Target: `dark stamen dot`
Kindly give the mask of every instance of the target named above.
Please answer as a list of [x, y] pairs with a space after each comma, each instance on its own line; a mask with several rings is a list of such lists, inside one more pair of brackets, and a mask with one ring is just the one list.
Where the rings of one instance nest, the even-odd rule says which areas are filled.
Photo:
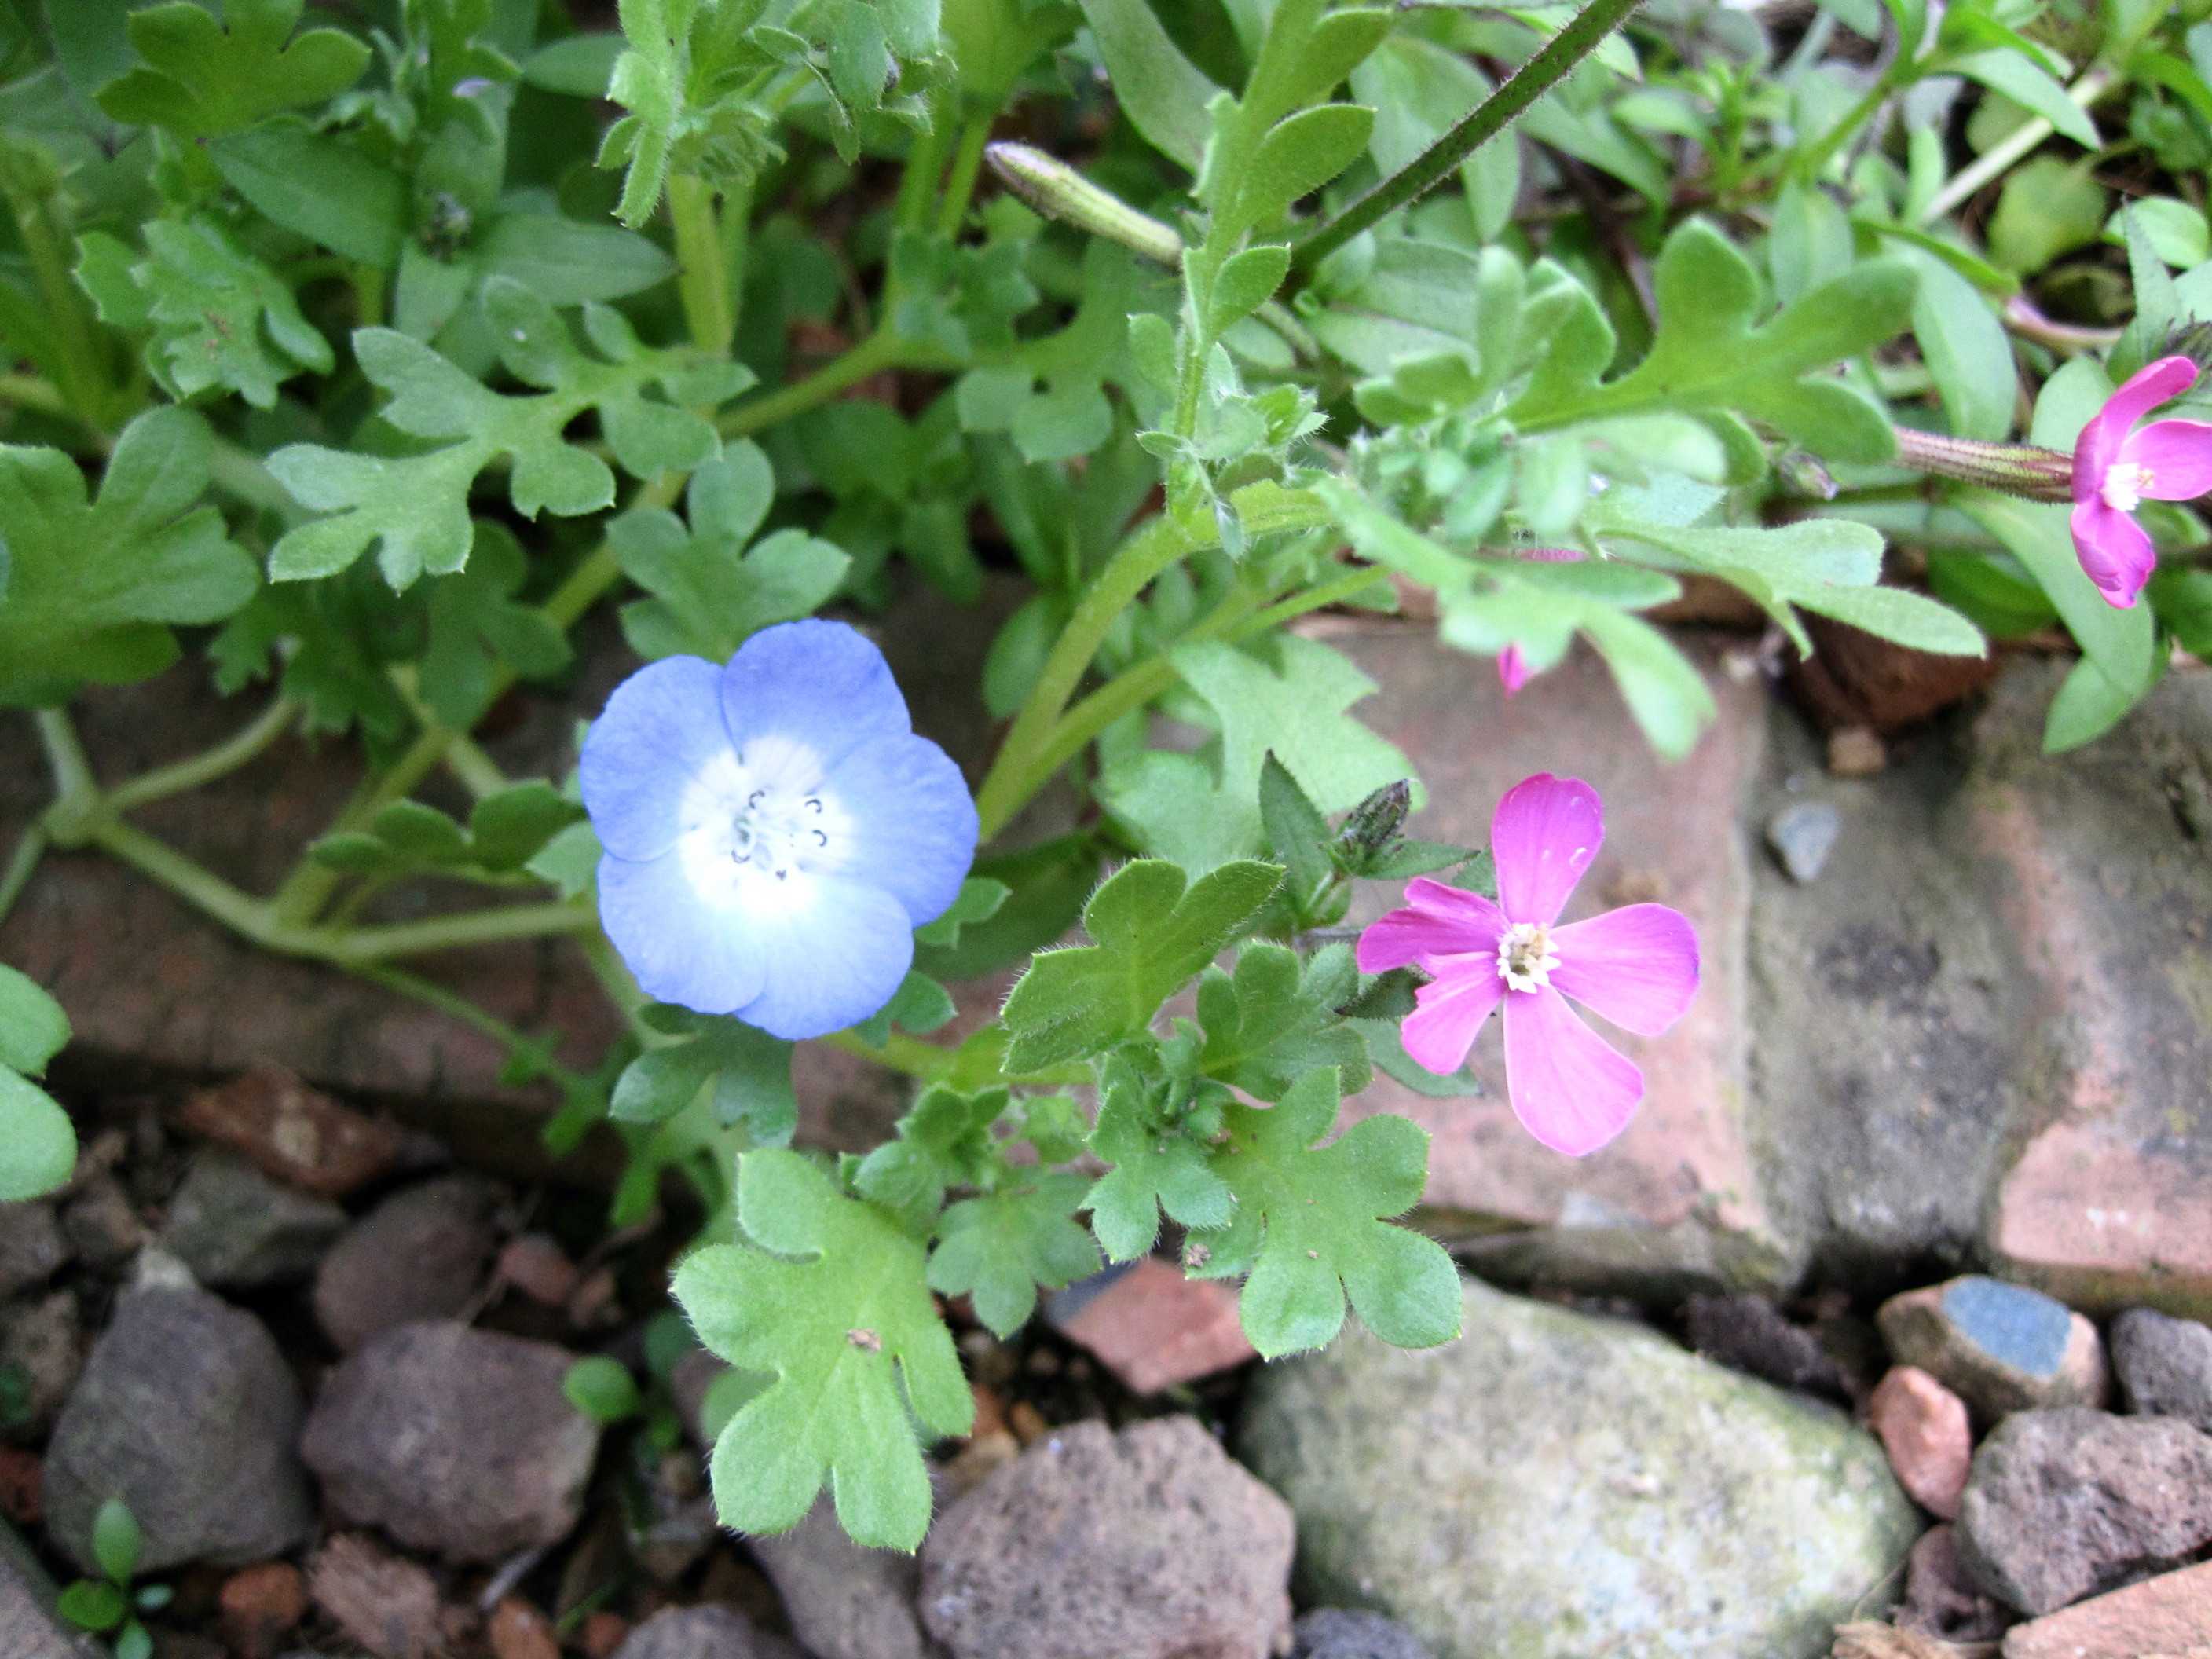
[[766, 792], [763, 790], [756, 790], [747, 798], [747, 810], [757, 809], [763, 799]]
[[824, 832], [817, 830], [812, 832], [819, 846], [826, 848], [829, 844], [829, 839]]
[[823, 811], [823, 802], [817, 798], [808, 798], [805, 803], [807, 807], [818, 815]]

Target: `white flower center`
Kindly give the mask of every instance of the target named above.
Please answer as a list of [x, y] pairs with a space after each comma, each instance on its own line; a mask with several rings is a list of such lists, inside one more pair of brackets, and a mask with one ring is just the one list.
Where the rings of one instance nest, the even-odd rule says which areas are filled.
[[1548, 929], [1542, 925], [1525, 922], [1514, 924], [1499, 939], [1498, 971], [1510, 989], [1527, 993], [1548, 987], [1551, 973], [1560, 966], [1560, 959], [1554, 948]]
[[2100, 493], [2107, 507], [2122, 513], [2133, 513], [2138, 508], [2143, 495], [2154, 480], [2150, 470], [2136, 462], [2121, 460], [2107, 469]]
[[742, 750], [725, 750], [696, 779], [684, 798], [678, 848], [687, 878], [702, 901], [717, 908], [771, 913], [789, 913], [811, 903], [815, 879], [842, 867], [853, 848], [853, 822], [832, 795], [824, 792], [821, 766], [811, 750], [783, 738], [750, 739]]

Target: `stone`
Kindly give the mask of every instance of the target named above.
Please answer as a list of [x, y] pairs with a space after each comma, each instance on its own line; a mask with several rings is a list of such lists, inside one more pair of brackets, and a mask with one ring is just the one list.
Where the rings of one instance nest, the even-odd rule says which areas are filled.
[[568, 1403], [561, 1385], [575, 1357], [558, 1346], [437, 1322], [399, 1326], [370, 1339], [331, 1374], [313, 1407], [301, 1443], [301, 1455], [323, 1483], [326, 1504], [347, 1524], [379, 1526], [400, 1543], [462, 1562], [493, 1562], [520, 1550], [556, 1542], [575, 1525], [600, 1429]]
[[244, 1659], [265, 1659], [307, 1615], [308, 1599], [305, 1578], [299, 1569], [285, 1562], [265, 1562], [244, 1570], [225, 1581], [218, 1595], [219, 1621], [227, 1642]]
[[42, 1297], [0, 1308], [0, 1376], [11, 1378], [21, 1394], [9, 1402], [14, 1411], [0, 1413], [0, 1437], [32, 1443], [46, 1437], [81, 1373], [85, 1355], [76, 1295], [61, 1289]]
[[1380, 1613], [1326, 1607], [1302, 1615], [1293, 1626], [1291, 1659], [1431, 1659], [1428, 1649], [1406, 1628]]
[[1823, 801], [1800, 801], [1781, 809], [1768, 819], [1765, 832], [1768, 843], [1790, 879], [1802, 884], [1818, 878], [1836, 844], [1842, 825], [1841, 814], [1832, 804]]
[[84, 1180], [64, 1203], [60, 1213], [61, 1227], [73, 1255], [97, 1271], [113, 1272], [121, 1268], [147, 1241], [148, 1232], [120, 1182], [111, 1173], [102, 1170]]
[[379, 1659], [422, 1659], [442, 1649], [438, 1590], [431, 1574], [418, 1564], [392, 1555], [364, 1534], [343, 1534], [333, 1538], [316, 1553], [307, 1569], [308, 1590], [316, 1607], [349, 1638]]
[[925, 1659], [930, 1650], [918, 1623], [915, 1604], [920, 1574], [915, 1559], [894, 1552], [865, 1548], [853, 1542], [837, 1522], [830, 1500], [825, 1496], [796, 1527], [785, 1533], [751, 1537], [746, 1546], [775, 1586], [796, 1638], [817, 1659]]
[[1949, 1642], [1980, 1642], [1997, 1640], [2015, 1618], [2011, 1612], [1981, 1589], [1968, 1574], [1961, 1557], [1955, 1527], [1945, 1523], [1931, 1528], [1914, 1546], [1907, 1561], [1905, 1600], [1893, 1616], [1898, 1627]]
[[2146, 1659], [2146, 1656], [2178, 1655], [2212, 1644], [2212, 1563], [2204, 1563], [2148, 1579], [2017, 1626], [2006, 1638], [2003, 1659]]
[[2124, 1311], [2111, 1326], [2111, 1354], [2121, 1397], [2128, 1411], [2139, 1414], [2177, 1417], [2207, 1432], [2212, 1432], [2212, 1329], [2199, 1322], [2173, 1318], [2144, 1308]]
[[54, 1587], [45, 1579], [30, 1553], [4, 1527], [0, 1527], [0, 1653], [10, 1659], [98, 1659], [101, 1650], [92, 1639], [72, 1632], [52, 1612]]
[[560, 1659], [559, 1645], [550, 1620], [540, 1609], [518, 1596], [504, 1597], [493, 1610], [486, 1634], [495, 1659]]
[[[1605, 1026], [1604, 1036], [1643, 1067], [1648, 1090], [1634, 1119], [1617, 1140], [1585, 1159], [1564, 1159], [1534, 1141], [1510, 1113], [1498, 1037], [1486, 1032], [1473, 1051], [1474, 1093], [1440, 1099], [1382, 1076], [1345, 1107], [1346, 1123], [1385, 1110], [1407, 1116], [1431, 1134], [1425, 1200], [1414, 1221], [1461, 1249], [1486, 1278], [1669, 1298], [1689, 1292], [1786, 1285], [1797, 1269], [1760, 1193], [1748, 1106], [1746, 946], [1754, 858], [1738, 819], [1759, 777], [1771, 701], [1759, 680], [1730, 673], [1727, 651], [1693, 636], [1684, 641], [1715, 700], [1718, 717], [1686, 759], [1662, 768], [1622, 708], [1618, 690], [1596, 657], [1579, 650], [1507, 702], [1492, 664], [1443, 645], [1431, 629], [1387, 619], [1321, 617], [1301, 627], [1349, 657], [1380, 689], [1356, 707], [1358, 718], [1406, 752], [1426, 786], [1429, 804], [1408, 822], [1413, 836], [1485, 845], [1497, 799], [1518, 780], [1543, 769], [1587, 779], [1604, 797], [1607, 842], [1567, 907], [1570, 921], [1638, 899], [1659, 900], [1683, 910], [1698, 927], [1703, 957], [1703, 988], [1686, 1015], [1663, 1036], [1644, 1040]], [[1361, 927], [1399, 902], [1394, 884], [1361, 883], [1347, 924]]]
[[1826, 767], [1831, 775], [1839, 778], [1859, 779], [1877, 775], [1885, 769], [1888, 759], [1887, 750], [1878, 734], [1863, 726], [1850, 726], [1836, 731], [1828, 737], [1826, 747]]
[[1351, 1329], [1325, 1352], [1265, 1366], [1254, 1379], [1239, 1438], [1240, 1453], [1297, 1511], [1300, 1549], [1295, 1588], [1312, 1604], [1359, 1603], [1397, 1618], [1442, 1659], [1583, 1659], [1599, 1652], [1652, 1652], [1662, 1632], [1671, 1651], [1806, 1659], [1825, 1653], [1830, 1630], [1892, 1579], [1922, 1524], [1874, 1439], [1838, 1412], [1698, 1358], [1650, 1329], [1503, 1294], [1469, 1281], [1461, 1340], [1431, 1351], [1401, 1352]]
[[404, 1144], [400, 1130], [386, 1121], [368, 1116], [315, 1089], [281, 1066], [259, 1065], [224, 1083], [196, 1091], [187, 1097], [179, 1115], [185, 1127], [234, 1149], [278, 1182], [327, 1198], [342, 1199], [392, 1172], [401, 1159]]
[[556, 1240], [544, 1233], [519, 1234], [501, 1248], [494, 1273], [496, 1285], [511, 1286], [539, 1306], [560, 1309], [575, 1291], [580, 1276], [578, 1267]]
[[1091, 1352], [1130, 1392], [1149, 1395], [1232, 1369], [1257, 1356], [1241, 1328], [1237, 1287], [1219, 1281], [1190, 1279], [1174, 1263], [1149, 1258], [1116, 1265], [1052, 1295], [1045, 1301], [1046, 1319], [1063, 1335]]
[[2092, 1322], [2038, 1291], [1983, 1276], [1970, 1274], [1936, 1286], [1902, 1292], [1882, 1304], [1876, 1318], [1893, 1359], [1931, 1374], [1963, 1398], [1985, 1422], [1994, 1422], [2009, 1412], [2036, 1407], [2102, 1405], [2109, 1395], [2109, 1381], [2101, 1342]]
[[1879, 1384], [1869, 1401], [1869, 1426], [1881, 1441], [1901, 1486], [1920, 1504], [1943, 1521], [1956, 1519], [1974, 1448], [1968, 1408], [1962, 1399], [1927, 1372], [1908, 1364], [1893, 1368]]
[[69, 1251], [52, 1204], [40, 1201], [0, 1203], [0, 1302], [43, 1285], [68, 1261]]
[[1133, 1424], [1116, 1433], [1091, 1420], [1051, 1431], [942, 1513], [923, 1546], [920, 1606], [924, 1626], [958, 1659], [994, 1659], [1012, 1653], [1042, 1659], [1266, 1659], [1288, 1633], [1291, 1614], [1285, 1583], [1291, 1561], [1293, 1521], [1284, 1502], [1241, 1468], [1193, 1419], [1175, 1416]]
[[204, 1147], [192, 1156], [157, 1238], [162, 1248], [185, 1263], [199, 1283], [217, 1289], [258, 1289], [304, 1279], [348, 1224], [345, 1213], [335, 1202], [277, 1183], [240, 1156]]
[[2017, 1412], [2002, 1422], [1977, 1450], [1957, 1525], [1968, 1571], [1986, 1590], [2022, 1613], [2039, 1615], [2184, 1564], [2212, 1539], [2212, 1437], [2170, 1418], [2120, 1418], [2080, 1407]]
[[315, 1279], [313, 1298], [318, 1322], [341, 1352], [350, 1351], [376, 1334], [411, 1322], [447, 1318], [471, 1311], [483, 1292], [500, 1237], [495, 1218], [503, 1196], [493, 1185], [469, 1174], [436, 1177], [391, 1194], [349, 1228], [325, 1257]]
[[121, 1297], [57, 1424], [46, 1455], [44, 1492], [48, 1532], [57, 1546], [84, 1572], [98, 1571], [90, 1544], [94, 1518], [103, 1502], [118, 1497], [130, 1507], [143, 1534], [139, 1570], [149, 1575], [194, 1561], [234, 1566], [279, 1555], [306, 1540], [314, 1523], [313, 1501], [293, 1445], [302, 1413], [298, 1386], [269, 1333], [255, 1317], [197, 1289], [149, 1289]]
[[1722, 1297], [1702, 1295], [1692, 1297], [1686, 1307], [1686, 1325], [1692, 1348], [1704, 1356], [1784, 1388], [1840, 1399], [1847, 1393], [1843, 1372], [1815, 1333], [1790, 1321], [1768, 1297], [1749, 1293]]
[[711, 1605], [661, 1611], [633, 1630], [615, 1655], [615, 1659], [805, 1659], [799, 1650], [781, 1638], [757, 1629], [740, 1613], [729, 1607]]

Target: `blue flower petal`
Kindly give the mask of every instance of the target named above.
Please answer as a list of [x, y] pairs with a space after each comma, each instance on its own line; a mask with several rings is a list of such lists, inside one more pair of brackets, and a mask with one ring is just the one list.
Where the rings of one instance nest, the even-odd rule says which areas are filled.
[[902, 904], [910, 926], [921, 926], [939, 916], [955, 899], [974, 858], [979, 829], [977, 813], [960, 769], [936, 744], [915, 735], [875, 738], [849, 751], [830, 771], [823, 787], [850, 819], [853, 846], [843, 873], [885, 890]]
[[719, 698], [723, 670], [700, 658], [674, 655], [640, 670], [617, 686], [583, 744], [580, 773], [582, 799], [603, 847], [624, 860], [651, 860], [667, 851], [682, 830], [684, 801], [695, 781], [732, 748]]
[[646, 994], [659, 1000], [708, 1013], [732, 1013], [762, 994], [767, 965], [759, 938], [743, 915], [705, 902], [679, 853], [641, 862], [609, 854], [603, 858], [599, 868], [599, 916], [608, 937]]
[[762, 994], [736, 1012], [740, 1019], [777, 1037], [795, 1041], [823, 1036], [864, 1021], [890, 1001], [911, 965], [914, 950], [911, 924], [900, 901], [879, 888], [836, 877], [809, 878], [791, 908], [748, 917], [767, 969]]
[[722, 672], [720, 693], [726, 728], [740, 750], [755, 736], [780, 738], [805, 747], [825, 770], [862, 742], [911, 731], [908, 707], [879, 649], [859, 631], [844, 623], [811, 619], [770, 626], [748, 639]]

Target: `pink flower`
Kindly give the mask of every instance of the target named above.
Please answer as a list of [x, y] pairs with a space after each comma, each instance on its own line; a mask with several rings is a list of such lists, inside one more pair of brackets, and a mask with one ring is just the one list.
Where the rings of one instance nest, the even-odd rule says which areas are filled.
[[1515, 696], [1531, 676], [1518, 644], [1509, 644], [1498, 658], [1498, 672], [1505, 695], [1509, 699]]
[[2071, 530], [2081, 566], [2111, 605], [2131, 608], [2156, 564], [2151, 539], [2131, 516], [2144, 499], [2185, 501], [2212, 490], [2212, 425], [2173, 418], [2133, 429], [2142, 415], [2187, 391], [2197, 379], [2197, 367], [2186, 356], [2171, 356], [2153, 362], [2127, 380], [2081, 429], [2073, 455]]
[[1588, 783], [1544, 773], [1520, 781], [1500, 799], [1491, 830], [1499, 902], [1422, 878], [1407, 884], [1408, 908], [1389, 913], [1364, 931], [1356, 949], [1358, 968], [1370, 974], [1414, 963], [1431, 976], [1401, 1029], [1406, 1052], [1425, 1069], [1443, 1075], [1459, 1070], [1491, 1012], [1504, 1002], [1504, 1052], [1510, 1104], [1522, 1124], [1542, 1144], [1573, 1157], [1602, 1147], [1624, 1128], [1644, 1093], [1641, 1073], [1567, 1007], [1569, 996], [1612, 1023], [1644, 1036], [1660, 1034], [1683, 1013], [1698, 987], [1699, 952], [1692, 926], [1679, 911], [1655, 903], [1632, 904], [1564, 927], [1554, 925], [1565, 901], [1603, 843], [1601, 801]]

